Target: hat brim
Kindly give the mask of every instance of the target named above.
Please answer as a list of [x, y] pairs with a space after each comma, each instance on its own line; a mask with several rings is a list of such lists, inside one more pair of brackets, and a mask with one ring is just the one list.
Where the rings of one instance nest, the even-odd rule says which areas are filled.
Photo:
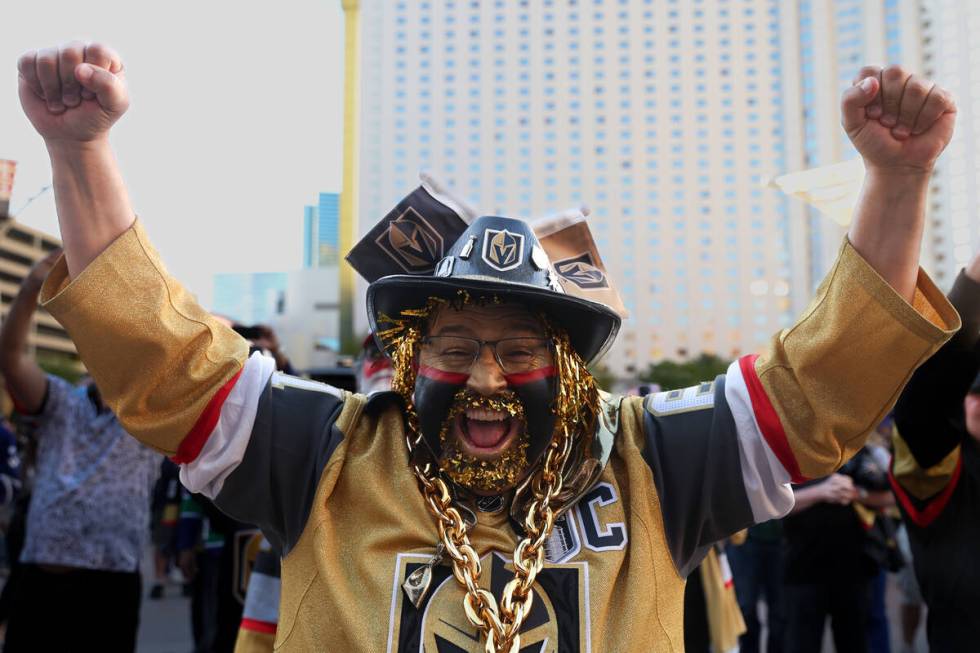
[[452, 278], [406, 275], [392, 275], [376, 280], [367, 289], [367, 309], [371, 329], [376, 334], [386, 326], [380, 319], [381, 314], [396, 318], [403, 310], [423, 307], [430, 297], [454, 298], [460, 289], [478, 293], [493, 293], [505, 298], [526, 302], [530, 306], [544, 312], [568, 333], [570, 343], [582, 359], [590, 364], [603, 355], [615, 339], [621, 324], [621, 317], [606, 305], [534, 286], [478, 277], [456, 277]]

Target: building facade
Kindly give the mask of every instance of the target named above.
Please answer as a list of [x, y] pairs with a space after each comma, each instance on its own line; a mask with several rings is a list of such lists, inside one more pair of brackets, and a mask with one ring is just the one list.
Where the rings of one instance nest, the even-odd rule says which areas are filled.
[[754, 349], [793, 317], [789, 200], [761, 188], [761, 177], [785, 169], [781, 2], [542, 2], [362, 2], [362, 86], [360, 232], [364, 231], [414, 185], [418, 168], [429, 168], [480, 209], [528, 218], [583, 203], [592, 207], [591, 223], [601, 250], [631, 315], [606, 363], [616, 374], [631, 375], [659, 358], [682, 358], [708, 350], [728, 357]]
[[856, 155], [839, 126], [839, 95], [863, 63], [900, 60], [915, 68], [920, 62], [919, 2], [915, 0], [542, 0], [538, 1], [361, 0], [358, 234], [362, 235], [417, 183], [417, 170], [428, 169], [481, 210], [530, 219], [582, 203], [592, 207], [590, 222], [605, 260], [631, 314], [605, 363], [613, 373], [627, 378], [662, 358], [683, 359], [705, 351], [729, 358], [755, 350], [802, 311], [839, 249], [844, 230], [798, 203], [761, 186], [766, 176], [844, 160]]
[[286, 293], [289, 281], [287, 272], [267, 272], [265, 273], [223, 273], [214, 275], [213, 312], [243, 325], [270, 324], [286, 311]]
[[980, 153], [980, 97], [980, 41], [976, 36], [980, 27], [980, 4], [955, 0], [920, 0], [919, 5], [919, 22], [922, 32], [924, 71], [952, 92], [958, 103], [956, 130], [952, 141], [939, 161], [937, 173], [934, 177], [924, 250], [927, 262], [941, 287], [948, 288], [960, 270], [970, 261], [980, 245]]
[[[0, 222], [0, 316], [5, 319], [22, 283], [34, 264], [62, 245], [60, 241], [54, 237], [8, 218]], [[27, 345], [43, 365], [46, 360], [56, 360], [81, 369], [81, 364], [73, 343], [64, 329], [47, 311], [39, 307], [33, 317]]]

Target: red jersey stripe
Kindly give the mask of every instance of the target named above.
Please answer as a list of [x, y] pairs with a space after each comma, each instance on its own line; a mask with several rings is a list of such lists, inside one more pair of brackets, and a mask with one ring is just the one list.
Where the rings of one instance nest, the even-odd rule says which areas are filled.
[[761, 432], [768, 445], [790, 476], [793, 483], [801, 483], [808, 480], [801, 472], [777, 413], [767, 395], [754, 367], [758, 355], [748, 355], [739, 359], [739, 367], [749, 393], [753, 410]]
[[176, 453], [171, 459], [176, 463], [181, 464], [193, 462], [199, 455], [218, 422], [223, 404], [243, 372], [241, 368], [212, 398], [190, 431], [181, 442]]
[[952, 476], [941, 492], [927, 502], [923, 509], [918, 509], [894, 475], [890, 466], [888, 477], [894, 492], [912, 521], [919, 527], [926, 527], [934, 521], [943, 511], [948, 504], [957, 485], [961, 474], [962, 464], [962, 455], [960, 455]]
[[243, 617], [240, 625], [240, 629], [256, 632], [271, 634], [275, 634], [277, 630], [277, 623], [262, 621]]

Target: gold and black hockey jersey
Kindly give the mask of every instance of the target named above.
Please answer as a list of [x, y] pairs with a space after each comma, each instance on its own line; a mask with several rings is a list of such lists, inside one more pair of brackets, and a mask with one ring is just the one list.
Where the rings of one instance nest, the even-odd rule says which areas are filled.
[[[234, 517], [257, 524], [284, 553], [277, 648], [284, 651], [482, 652], [484, 643], [462, 614], [462, 591], [446, 566], [436, 566], [430, 594], [419, 609], [406, 600], [400, 586], [411, 571], [431, 558], [438, 534], [407, 465], [401, 408], [390, 396], [364, 397], [276, 373], [270, 360], [249, 355], [244, 341], [201, 309], [166, 271], [138, 222], [70, 283], [62, 261], [42, 291], [46, 307], [66, 326], [107, 400], [132, 435], [181, 461], [184, 484], [207, 494]], [[839, 260], [798, 324], [776, 335], [762, 354], [736, 360], [725, 375], [695, 387], [623, 400], [613, 454], [598, 483], [557, 523], [547, 547], [547, 569], [537, 578], [534, 608], [522, 633], [522, 651], [682, 651], [682, 602], [684, 579], [713, 543], [751, 524], [785, 514], [793, 504], [789, 483], [828, 474], [855, 452], [894, 402], [912, 371], [958, 328], [958, 316], [924, 274], [912, 305], [903, 301], [845, 241]], [[497, 596], [508, 578], [516, 536], [503, 511], [486, 504], [471, 538], [483, 561], [482, 583]]]

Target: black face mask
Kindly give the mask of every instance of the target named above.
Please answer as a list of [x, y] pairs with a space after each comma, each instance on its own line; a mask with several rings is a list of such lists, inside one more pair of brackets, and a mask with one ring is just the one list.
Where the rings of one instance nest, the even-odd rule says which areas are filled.
[[[556, 395], [557, 379], [555, 367], [548, 367], [523, 373], [504, 375], [509, 387], [522, 403], [525, 410], [527, 430], [530, 442], [527, 454], [528, 460], [532, 465], [544, 451], [552, 439], [556, 418], [552, 406]], [[446, 372], [425, 366], [420, 366], [416, 376], [414, 399], [421, 434], [432, 455], [438, 460], [443, 454], [440, 438], [440, 432], [453, 404], [454, 396], [467, 384], [468, 374]]]

